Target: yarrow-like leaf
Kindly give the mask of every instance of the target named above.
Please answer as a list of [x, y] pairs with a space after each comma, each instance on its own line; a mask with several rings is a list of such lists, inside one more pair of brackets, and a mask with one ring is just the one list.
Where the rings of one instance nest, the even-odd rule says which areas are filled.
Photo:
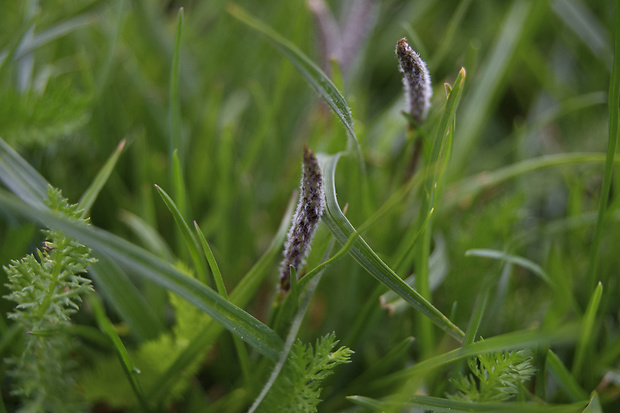
[[312, 239], [324, 210], [324, 192], [320, 167], [314, 154], [309, 147], [305, 146], [304, 151], [303, 170], [301, 182], [301, 192], [291, 227], [288, 233], [284, 253], [284, 258], [281, 265], [280, 282], [280, 288], [282, 292], [287, 292], [290, 288], [290, 267], [292, 266], [297, 272], [304, 263], [309, 250]]
[[454, 394], [446, 395], [451, 399], [472, 402], [498, 402], [510, 400], [523, 390], [523, 386], [535, 372], [532, 362], [532, 353], [526, 349], [514, 352], [481, 354], [477, 357], [468, 360], [469, 368], [473, 374], [467, 375], [461, 373], [455, 378], [450, 380], [458, 391]]
[[403, 82], [406, 101], [406, 111], [417, 123], [422, 123], [427, 116], [430, 105], [430, 100], [432, 96], [431, 79], [425, 63], [415, 51], [410, 47], [405, 38], [403, 38], [398, 41], [396, 48], [396, 52], [399, 62], [399, 69], [403, 74]]
[[[76, 393], [70, 390], [76, 383], [73, 373], [74, 364], [69, 356], [75, 347], [74, 341], [65, 329], [71, 325], [70, 316], [78, 310], [82, 295], [93, 290], [90, 280], [83, 276], [88, 266], [95, 262], [88, 247], [64, 236], [58, 230], [44, 231], [47, 240], [35, 256], [31, 254], [18, 261], [13, 261], [4, 269], [7, 274], [10, 294], [4, 297], [17, 303], [14, 311], [8, 315], [26, 332], [24, 347], [20, 354], [4, 360], [10, 367], [9, 375], [13, 378], [12, 394], [22, 397], [22, 411], [82, 411], [86, 406], [74, 397]], [[69, 218], [80, 220], [82, 212], [77, 210], [77, 206], [68, 204], [59, 191], [49, 187], [47, 204], [52, 209]]]

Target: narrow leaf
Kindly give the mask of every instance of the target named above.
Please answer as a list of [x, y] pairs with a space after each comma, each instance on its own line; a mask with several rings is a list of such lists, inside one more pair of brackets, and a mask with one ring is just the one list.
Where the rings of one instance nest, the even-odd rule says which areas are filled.
[[555, 288], [554, 282], [542, 268], [537, 264], [525, 258], [505, 253], [501, 251], [486, 249], [473, 249], [465, 252], [465, 256], [473, 256], [491, 258], [501, 260], [508, 263], [517, 265], [527, 269], [542, 279], [546, 283], [553, 288]]
[[550, 373], [555, 379], [560, 387], [569, 398], [572, 401], [584, 400], [588, 398], [588, 394], [577, 382], [575, 378], [566, 367], [557, 355], [553, 351], [548, 350], [546, 359], [547, 367]]
[[403, 402], [391, 401], [382, 401], [361, 396], [351, 396], [347, 398], [354, 403], [370, 409], [374, 411], [392, 411], [405, 408], [426, 411], [451, 413], [470, 412], [503, 412], [526, 413], [561, 413], [580, 412], [584, 407], [584, 402], [571, 404], [555, 405], [550, 405], [539, 403], [511, 402], [497, 403], [477, 403], [452, 400], [429, 396], [415, 395]]
[[353, 128], [353, 121], [349, 107], [345, 99], [325, 73], [296, 47], [282, 36], [266, 25], [262, 22], [254, 18], [237, 5], [231, 4], [228, 8], [229, 13], [249, 26], [260, 32], [268, 37], [278, 49], [283, 54], [290, 60], [333, 111], [337, 116], [344, 126], [349, 136], [357, 142]]
[[[384, 263], [359, 235], [355, 239], [354, 243], [349, 252], [356, 261], [374, 277], [397, 294], [441, 328], [456, 339], [462, 341], [465, 334], [444, 315], [405, 282]], [[340, 154], [321, 157], [326, 199], [326, 207], [323, 220], [338, 242], [345, 246], [349, 238], [355, 234], [355, 229], [341, 211], [337, 200], [335, 186], [335, 170]]]
[[103, 187], [109, 178], [124, 148], [126, 141], [122, 140], [119, 144], [116, 149], [98, 173], [94, 180], [84, 194], [83, 194], [78, 203], [79, 207], [84, 210], [83, 217], [87, 216], [92, 206]]
[[47, 189], [49, 185], [47, 181], [11, 147], [3, 140], [0, 137], [0, 178], [12, 192], [25, 202], [32, 206], [40, 207], [44, 205], [43, 200], [47, 199]]

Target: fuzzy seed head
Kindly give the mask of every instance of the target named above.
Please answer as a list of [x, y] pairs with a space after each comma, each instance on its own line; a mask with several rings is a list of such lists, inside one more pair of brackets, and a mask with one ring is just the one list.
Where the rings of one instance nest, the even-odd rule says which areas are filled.
[[321, 170], [315, 155], [309, 147], [305, 145], [302, 169], [301, 190], [299, 199], [290, 230], [288, 232], [280, 274], [280, 288], [282, 292], [287, 292], [290, 288], [290, 266], [294, 267], [297, 272], [303, 265], [310, 249], [310, 244], [323, 213], [325, 204]]
[[407, 43], [406, 38], [403, 38], [398, 41], [396, 48], [396, 52], [399, 62], [399, 69], [403, 74], [403, 82], [406, 100], [406, 112], [419, 123], [423, 122], [427, 115], [430, 107], [430, 101], [432, 93], [430, 76], [425, 63], [420, 57]]

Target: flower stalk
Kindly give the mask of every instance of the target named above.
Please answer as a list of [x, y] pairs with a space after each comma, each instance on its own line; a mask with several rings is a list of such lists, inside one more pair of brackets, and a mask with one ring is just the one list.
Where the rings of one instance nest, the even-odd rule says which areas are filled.
[[304, 263], [310, 249], [311, 242], [324, 210], [325, 204], [321, 170], [317, 160], [311, 149], [306, 144], [304, 151], [302, 170], [301, 191], [297, 206], [285, 244], [284, 258], [281, 264], [280, 279], [280, 291], [284, 293], [288, 292], [291, 286], [290, 279], [291, 272], [290, 268], [293, 267], [297, 274]]
[[405, 38], [401, 38], [397, 43], [396, 52], [399, 62], [399, 69], [403, 74], [403, 82], [406, 100], [406, 111], [417, 123], [421, 123], [426, 119], [430, 105], [430, 100], [432, 96], [431, 79], [425, 63], [415, 51], [410, 47]]

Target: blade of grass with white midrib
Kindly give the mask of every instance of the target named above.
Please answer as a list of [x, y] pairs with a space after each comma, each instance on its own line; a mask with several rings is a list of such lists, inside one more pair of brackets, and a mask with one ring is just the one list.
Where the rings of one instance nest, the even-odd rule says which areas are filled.
[[[444, 315], [405, 282], [384, 263], [362, 238], [359, 234], [349, 252], [358, 263], [379, 281], [388, 287], [445, 331], [459, 341], [463, 339], [464, 333]], [[331, 156], [318, 156], [322, 166], [326, 203], [325, 212], [322, 219], [341, 245], [345, 245], [350, 236], [354, 234], [355, 229], [342, 213], [337, 201], [335, 187], [335, 173], [336, 165], [341, 153]]]

